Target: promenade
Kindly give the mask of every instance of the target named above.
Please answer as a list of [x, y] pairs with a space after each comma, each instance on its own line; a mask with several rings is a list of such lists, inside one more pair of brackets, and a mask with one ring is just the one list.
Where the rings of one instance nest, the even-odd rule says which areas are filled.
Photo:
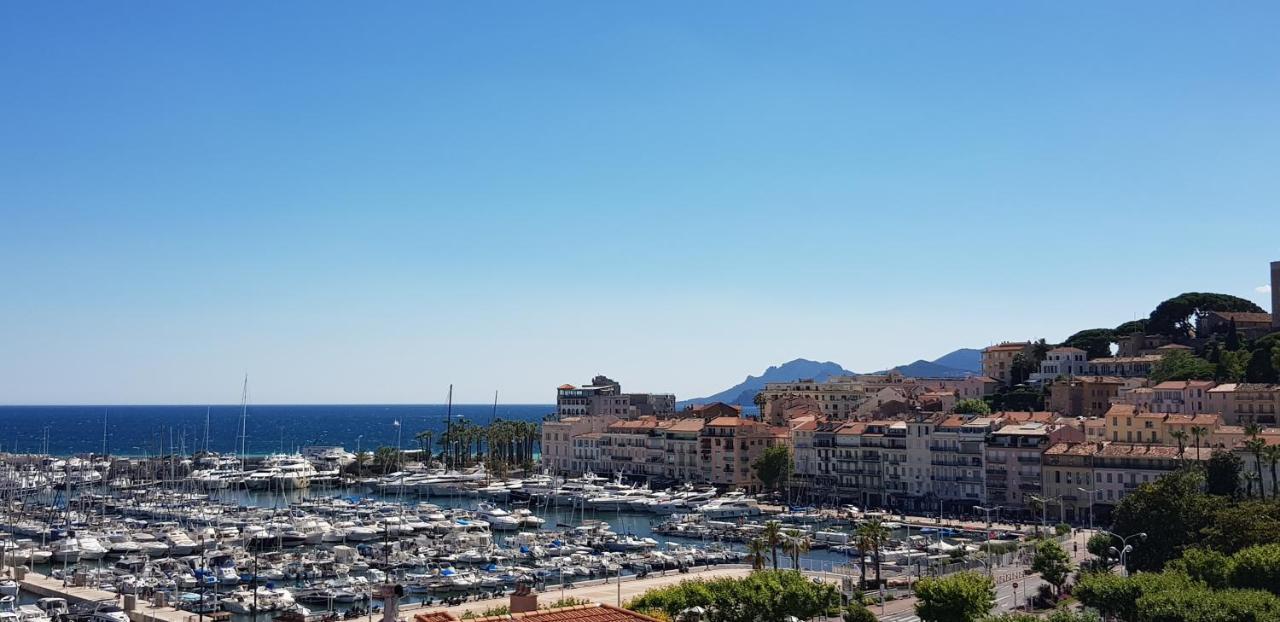
[[[119, 595], [89, 587], [65, 586], [61, 580], [29, 571], [19, 583], [22, 590], [40, 597], [57, 597], [66, 599], [69, 603], [86, 602], [102, 602], [120, 605]], [[126, 612], [133, 622], [185, 622], [198, 619], [197, 615], [170, 607], [155, 607], [139, 599], [135, 610]]]
[[[703, 570], [692, 570], [684, 575], [674, 571], [668, 571], [666, 575], [652, 574], [642, 579], [637, 579], [632, 576], [624, 576], [621, 585], [614, 577], [607, 583], [597, 580], [561, 590], [557, 587], [538, 593], [540, 605], [548, 605], [562, 598], [578, 598], [600, 603], [616, 605], [619, 601], [624, 604], [631, 599], [653, 588], [676, 584], [683, 580], [721, 578], [727, 577], [738, 578], [747, 576], [751, 571], [748, 565], [722, 565]], [[460, 605], [444, 607], [437, 605], [426, 607], [421, 605], [401, 606], [401, 619], [412, 619], [414, 614], [444, 609], [458, 616], [468, 611], [478, 614], [484, 610], [509, 604], [508, 596], [478, 601], [472, 601]]]

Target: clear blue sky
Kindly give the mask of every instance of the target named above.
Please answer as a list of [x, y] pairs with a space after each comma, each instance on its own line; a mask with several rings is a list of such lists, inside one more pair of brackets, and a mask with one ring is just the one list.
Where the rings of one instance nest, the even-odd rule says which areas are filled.
[[1220, 291], [1266, 302], [1267, 261], [1280, 259], [1280, 8], [1276, 2], [921, 2], [917, 3], [563, 2], [5, 2], [0, 11], [0, 403], [193, 403], [238, 401], [240, 376], [248, 370], [257, 402], [441, 402], [451, 381], [460, 401], [550, 402], [554, 386], [607, 372], [631, 388], [695, 396], [719, 390], [771, 364], [805, 356], [868, 371], [1006, 338], [1061, 338], [1078, 328], [1115, 325], [1182, 291]]

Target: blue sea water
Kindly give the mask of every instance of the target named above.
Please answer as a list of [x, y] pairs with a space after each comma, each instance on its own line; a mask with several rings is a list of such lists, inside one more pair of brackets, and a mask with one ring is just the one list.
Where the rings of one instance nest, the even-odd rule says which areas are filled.
[[[49, 453], [62, 456], [102, 451], [105, 413], [108, 453], [121, 456], [155, 455], [168, 452], [171, 447], [189, 452], [204, 449], [206, 408], [210, 414], [208, 450], [225, 453], [237, 450], [241, 407], [237, 405], [195, 406], [0, 406], [0, 450], [34, 454], [43, 450], [47, 430]], [[350, 449], [396, 445], [399, 430], [401, 446], [407, 449], [418, 447], [413, 435], [428, 429], [438, 434], [446, 428], [447, 406], [439, 405], [249, 405], [246, 421], [247, 435], [246, 454], [257, 455], [296, 449], [309, 445], [340, 445]], [[452, 405], [452, 417], [483, 425], [493, 419], [537, 421], [554, 410], [552, 405], [497, 405], [496, 412], [492, 405]]]

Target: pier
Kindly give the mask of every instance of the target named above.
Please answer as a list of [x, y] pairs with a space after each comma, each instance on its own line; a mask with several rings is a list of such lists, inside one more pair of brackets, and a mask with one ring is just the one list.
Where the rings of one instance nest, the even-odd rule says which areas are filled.
[[[115, 604], [123, 607], [121, 595], [114, 593], [87, 587], [66, 585], [60, 580], [29, 571], [19, 582], [21, 590], [43, 597], [54, 597], [67, 599], [68, 603], [95, 602]], [[189, 622], [197, 619], [198, 615], [168, 607], [154, 607], [150, 602], [136, 601], [136, 606], [132, 611], [125, 607], [125, 611], [133, 622]]]

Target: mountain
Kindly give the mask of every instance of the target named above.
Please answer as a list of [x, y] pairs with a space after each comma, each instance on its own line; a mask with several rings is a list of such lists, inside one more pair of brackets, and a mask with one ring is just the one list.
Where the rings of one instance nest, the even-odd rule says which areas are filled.
[[832, 362], [820, 362], [803, 359], [796, 359], [778, 366], [771, 366], [759, 376], [748, 375], [744, 381], [725, 390], [710, 396], [681, 401], [677, 404], [680, 409], [687, 405], [720, 402], [752, 406], [754, 395], [764, 388], [766, 383], [775, 382], [786, 382], [802, 379], [813, 379], [821, 382], [832, 376], [847, 375], [853, 373]]
[[905, 376], [912, 377], [963, 377], [968, 375], [981, 373], [981, 351], [976, 349], [962, 348], [942, 356], [932, 361], [918, 360], [912, 363], [894, 368]]
[[936, 359], [932, 361], [932, 363], [977, 374], [982, 373], [981, 362], [981, 350], [969, 348], [961, 348]]
[[[716, 402], [752, 406], [754, 397], [767, 383], [793, 381], [799, 379], [811, 379], [822, 381], [832, 376], [855, 374], [833, 362], [818, 362], [805, 359], [796, 359], [782, 365], [769, 367], [760, 377], [749, 375], [743, 382], [713, 395], [677, 402], [677, 408], [683, 408], [689, 405]], [[931, 361], [921, 360], [893, 368], [910, 377], [960, 377], [981, 373], [981, 350], [968, 348], [961, 348]]]

